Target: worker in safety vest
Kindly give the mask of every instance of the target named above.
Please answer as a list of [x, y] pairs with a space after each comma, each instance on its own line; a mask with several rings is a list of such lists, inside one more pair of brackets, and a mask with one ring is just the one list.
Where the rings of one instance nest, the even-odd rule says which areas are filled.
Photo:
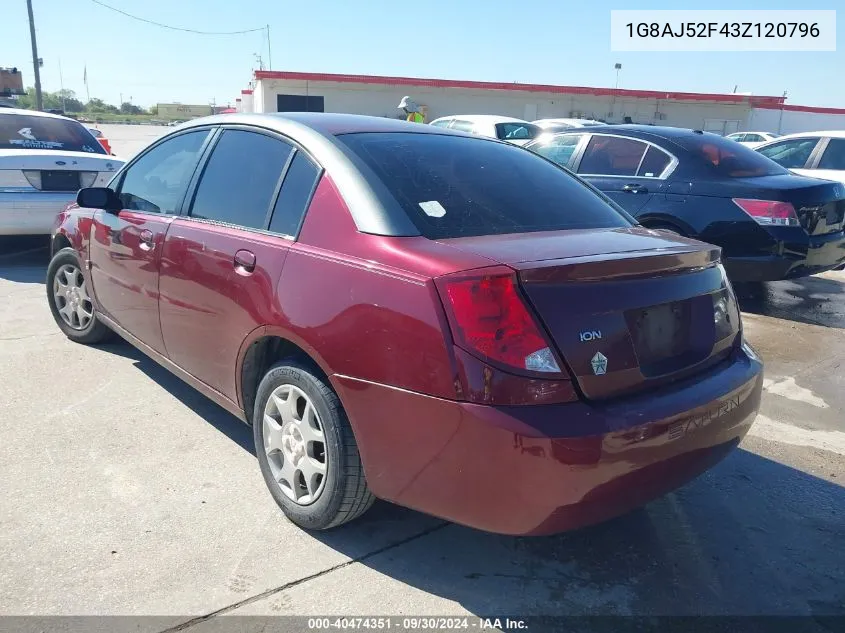
[[406, 113], [406, 120], [409, 122], [424, 123], [424, 117], [420, 111], [419, 106], [408, 96], [404, 96], [397, 107]]

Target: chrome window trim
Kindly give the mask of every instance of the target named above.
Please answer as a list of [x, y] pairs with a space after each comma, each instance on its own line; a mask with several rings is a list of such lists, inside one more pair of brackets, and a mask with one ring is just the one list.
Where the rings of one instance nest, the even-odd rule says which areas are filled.
[[[645, 176], [631, 175], [622, 175], [591, 173], [582, 173], [577, 171], [577, 165], [575, 172], [578, 176], [585, 177], [620, 178], [640, 178], [648, 180], [666, 180], [674, 171], [679, 164], [679, 160], [675, 155], [659, 145], [651, 141], [637, 137], [618, 134], [599, 132], [587, 132], [590, 136], [590, 138], [585, 146], [584, 150], [578, 160], [579, 165], [593, 137], [599, 136], [619, 138], [636, 141], [655, 148], [670, 157], [670, 161], [659, 176]], [[638, 171], [647, 152], [647, 149], [641, 158], [636, 171]]]

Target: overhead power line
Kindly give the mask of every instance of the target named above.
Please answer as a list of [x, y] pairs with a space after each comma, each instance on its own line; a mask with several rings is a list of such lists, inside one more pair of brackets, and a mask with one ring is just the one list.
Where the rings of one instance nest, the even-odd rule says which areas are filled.
[[205, 31], [194, 29], [178, 27], [168, 25], [134, 15], [100, 1], [101, 0], [90, 0], [94, 3], [105, 8], [118, 13], [135, 20], [152, 25], [171, 30], [196, 34], [205, 35], [236, 35], [264, 31], [268, 27], [263, 27], [251, 29], [236, 31], [219, 32], [215, 31]]

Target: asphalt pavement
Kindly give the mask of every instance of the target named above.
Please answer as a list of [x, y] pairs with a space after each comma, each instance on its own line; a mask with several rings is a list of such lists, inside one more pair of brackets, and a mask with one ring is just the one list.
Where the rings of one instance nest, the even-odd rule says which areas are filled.
[[250, 429], [125, 343], [88, 347], [70, 343], [53, 323], [45, 298], [46, 245], [35, 240], [0, 241], [0, 382], [4, 396], [0, 437], [0, 615], [161, 615], [169, 625], [199, 630], [232, 615], [482, 615], [754, 615], [845, 616], [845, 277], [843, 272], [769, 285], [741, 298], [747, 336], [766, 361], [766, 383], [761, 412], [749, 436], [724, 462], [678, 491], [636, 512], [601, 525], [552, 537], [516, 538], [487, 534], [381, 502], [358, 521], [326, 533], [309, 534], [287, 522], [267, 492], [254, 457]]

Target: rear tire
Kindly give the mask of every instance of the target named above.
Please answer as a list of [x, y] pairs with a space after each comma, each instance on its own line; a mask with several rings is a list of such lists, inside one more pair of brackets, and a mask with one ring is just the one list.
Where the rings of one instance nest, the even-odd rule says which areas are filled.
[[57, 324], [68, 339], [81, 344], [91, 345], [106, 341], [114, 336], [113, 332], [103, 323], [98, 318], [85, 281], [77, 254], [73, 248], [67, 247], [57, 252], [50, 262], [47, 272], [46, 286], [48, 303], [52, 314]]
[[256, 453], [262, 474], [272, 496], [289, 520], [304, 529], [323, 530], [335, 527], [359, 517], [373, 504], [375, 498], [368, 489], [356, 442], [348, 419], [336, 394], [317, 372], [298, 360], [288, 359], [273, 366], [263, 378], [258, 388], [252, 420]]

